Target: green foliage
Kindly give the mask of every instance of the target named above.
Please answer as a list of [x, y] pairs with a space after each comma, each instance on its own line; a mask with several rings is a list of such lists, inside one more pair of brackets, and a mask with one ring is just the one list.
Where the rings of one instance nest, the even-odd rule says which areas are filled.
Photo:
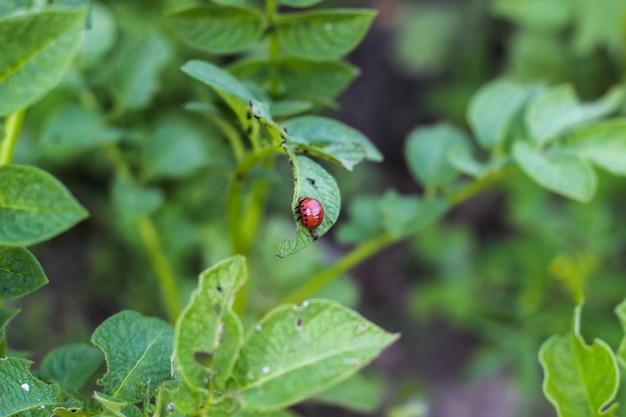
[[12, 299], [22, 297], [36, 290], [46, 284], [48, 280], [43, 270], [37, 260], [27, 249], [20, 247], [6, 247], [0, 246], [0, 299]]
[[[83, 300], [97, 311], [112, 311], [111, 297], [125, 310], [105, 320], [93, 333], [92, 344], [62, 345], [47, 354], [35, 372], [8, 347], [18, 309], [0, 305], [0, 415], [35, 416], [294, 416], [287, 408], [306, 399], [370, 413], [378, 408], [384, 389], [380, 377], [357, 373], [397, 339], [349, 308], [318, 296], [357, 305], [357, 286], [342, 277], [351, 267], [402, 239], [420, 282], [402, 276], [412, 320], [426, 320], [434, 314], [477, 335], [478, 346], [468, 376], [508, 367], [530, 393], [539, 392], [536, 354], [540, 341], [559, 329], [570, 299], [584, 289], [592, 306], [614, 301], [624, 290], [617, 282], [621, 272], [613, 254], [622, 252], [618, 178], [626, 173], [625, 92], [615, 76], [625, 44], [620, 21], [625, 9], [618, 0], [600, 0], [592, 5], [561, 0], [468, 2], [453, 9], [450, 5], [409, 7], [398, 1], [401, 59], [406, 67], [431, 76], [425, 86], [428, 111], [440, 110], [453, 121], [418, 127], [409, 133], [404, 154], [417, 193], [398, 194], [384, 176], [366, 172], [350, 183], [344, 176], [363, 161], [381, 162], [383, 156], [364, 135], [328, 116], [359, 71], [343, 59], [362, 39], [376, 15], [371, 10], [314, 8], [319, 0], [224, 0], [167, 11], [159, 1], [149, 8], [138, 2], [89, 3], [81, 0], [46, 2], [17, 0], [0, 4], [0, 103], [0, 116], [6, 116], [0, 135], [0, 303], [24, 297], [48, 282], [40, 265], [24, 246], [39, 244], [69, 229], [88, 215], [67, 188], [72, 189], [92, 214], [78, 253], [90, 260], [83, 277], [85, 293], [58, 300], [72, 316]], [[593, 331], [610, 338], [587, 345], [581, 335], [579, 305], [571, 334], [549, 338], [539, 353], [546, 377], [545, 393], [561, 415], [613, 415], [619, 398], [617, 363], [626, 363], [626, 337], [615, 355], [610, 346], [617, 343], [611, 322], [594, 317]], [[473, 211], [455, 208], [496, 182], [504, 214], [486, 239], [479, 228], [461, 224]], [[16, 326], [17, 334], [31, 332], [43, 341], [68, 337], [43, 320], [53, 302], [44, 294], [38, 306], [20, 305], [39, 325]], [[412, 386], [406, 396], [403, 375], [390, 399], [389, 415], [423, 415], [424, 401]], [[299, 218], [298, 198], [314, 197], [325, 206], [324, 222], [312, 231]], [[491, 24], [494, 16], [515, 23], [497, 43], [502, 76], [484, 84], [496, 71], [485, 62], [495, 45], [487, 35], [502, 29]], [[356, 246], [344, 255], [328, 244], [345, 199], [349, 217], [335, 236]], [[55, 243], [34, 249], [54, 270]], [[71, 318], [72, 339], [87, 338], [79, 316]], [[201, 274], [194, 292], [190, 279], [201, 264], [214, 265]], [[588, 205], [572, 204], [543, 192], [542, 188]], [[354, 196], [354, 189], [368, 183], [370, 195]], [[172, 324], [141, 314], [166, 315]], [[418, 329], [412, 339], [431, 340]], [[626, 306], [615, 310], [623, 323]], [[59, 260], [68, 259], [61, 244]], [[384, 113], [387, 125], [397, 121]]]
[[375, 13], [371, 11], [346, 9], [335, 9], [333, 10], [317, 10], [309, 12], [285, 14], [279, 17], [276, 30], [279, 44], [293, 56], [314, 61], [334, 60], [343, 57], [355, 47], [363, 37], [374, 19]]
[[0, 196], [0, 244], [15, 246], [29, 245], [46, 240], [68, 229], [87, 216], [87, 212], [71, 195], [64, 185], [48, 173], [36, 167], [13, 164], [0, 167], [0, 188], [3, 192]]
[[32, 362], [25, 359], [17, 358], [0, 358], [0, 396], [3, 400], [0, 410], [0, 416], [5, 417], [21, 415], [19, 413], [30, 413], [33, 415], [49, 414], [48, 407], [57, 403], [58, 387], [48, 385], [39, 379], [31, 375], [29, 371]]
[[56, 384], [66, 393], [76, 398], [80, 398], [78, 392], [86, 383], [92, 379], [104, 363], [104, 358], [101, 352], [96, 348], [87, 344], [81, 343], [75, 344], [65, 345], [50, 351], [42, 361], [39, 371], [39, 375], [42, 379]]
[[557, 409], [560, 416], [566, 417], [571, 416], [614, 416], [617, 408], [617, 403], [611, 404], [614, 400], [619, 385], [618, 366], [615, 355], [611, 349], [604, 341], [596, 339], [591, 346], [586, 344], [580, 333], [580, 316], [582, 308], [582, 303], [576, 306], [573, 323], [573, 328], [569, 334], [563, 337], [553, 336], [543, 344], [539, 354], [540, 361], [545, 371], [544, 390], [548, 398]]
[[264, 28], [262, 16], [258, 11], [243, 8], [228, 6], [202, 6], [200, 7], [190, 7], [180, 11], [167, 14], [168, 18], [174, 27], [186, 41], [196, 47], [214, 54], [228, 54], [246, 50], [258, 41]]
[[169, 359], [172, 354], [174, 332], [169, 324], [159, 319], [144, 317], [134, 311], [123, 311], [109, 318], [96, 329], [92, 335], [91, 342], [103, 351], [107, 364], [107, 374], [97, 382], [104, 387], [105, 392], [104, 401], [115, 401], [120, 400], [132, 404], [152, 396], [161, 382], [168, 379], [170, 372]]
[[247, 334], [234, 375], [239, 384], [239, 390], [244, 407], [255, 410], [269, 410], [285, 407], [348, 377], [365, 365], [398, 337], [385, 332], [356, 313], [338, 304], [325, 300], [310, 300], [299, 306], [287, 305], [276, 308], [257, 323]]
[[0, 18], [0, 36], [3, 40], [0, 50], [0, 56], [4, 57], [0, 63], [0, 116], [6, 116], [21, 108], [27, 107], [38, 100], [59, 82], [62, 76], [66, 73], [79, 49], [84, 21], [85, 9], [54, 8], [50, 7], [38, 12], [30, 12], [11, 15]]

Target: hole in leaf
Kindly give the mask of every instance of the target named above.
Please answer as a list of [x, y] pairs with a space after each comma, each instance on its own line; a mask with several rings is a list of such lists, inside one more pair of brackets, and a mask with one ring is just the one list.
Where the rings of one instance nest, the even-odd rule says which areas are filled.
[[222, 292], [223, 291], [222, 287], [218, 284], [216, 287], [216, 288], [218, 292]]
[[296, 328], [296, 330], [301, 331], [301, 329], [302, 331], [303, 321], [301, 317], [298, 317], [295, 322]]
[[210, 367], [212, 364], [214, 353], [210, 352], [202, 351], [195, 351], [194, 354], [194, 360], [199, 364], [205, 367]]

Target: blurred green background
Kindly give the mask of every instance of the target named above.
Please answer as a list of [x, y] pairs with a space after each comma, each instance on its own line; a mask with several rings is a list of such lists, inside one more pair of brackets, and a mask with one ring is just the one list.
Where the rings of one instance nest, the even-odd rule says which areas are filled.
[[[585, 289], [583, 333], [588, 340], [600, 336], [616, 349], [622, 334], [612, 309], [626, 296], [623, 274], [626, 250], [626, 229], [622, 221], [626, 183], [606, 174], [599, 179], [600, 189], [593, 202], [581, 205], [545, 191], [518, 173], [455, 209], [444, 221], [376, 255], [319, 294], [355, 307], [365, 316], [389, 331], [401, 332], [403, 337], [368, 370], [380, 388], [381, 400], [376, 416], [486, 417], [547, 416], [556, 415], [541, 393], [541, 371], [536, 357], [540, 343], [553, 333], [564, 333], [569, 328], [576, 289]], [[70, 142], [88, 133], [104, 143], [122, 135], [121, 150], [144, 184], [155, 188], [145, 195], [186, 299], [200, 270], [229, 255], [230, 248], [225, 221], [227, 177], [223, 169], [233, 165], [227, 144], [202, 116], [183, 110], [185, 102], [208, 93], [178, 70], [187, 59], [198, 58], [224, 64], [229, 62], [184, 45], [165, 23], [161, 12], [192, 1], [136, 1], [93, 2], [92, 25], [74, 69], [53, 92], [29, 111], [15, 160], [43, 166], [60, 179], [92, 214], [88, 220], [52, 241], [32, 248], [50, 279], [50, 285], [20, 301], [22, 312], [9, 326], [10, 346], [38, 360], [50, 349], [65, 343], [85, 341], [103, 319], [125, 308], [151, 315], [163, 316], [155, 279], [133, 226], [118, 208], [133, 206], [124, 196], [126, 185], [111, 182], [111, 164], [102, 151], [79, 152]], [[321, 109], [366, 134], [386, 156], [382, 165], [363, 164], [351, 174], [332, 169], [342, 191], [343, 211], [334, 231], [301, 253], [282, 260], [273, 257], [273, 244], [294, 232], [289, 205], [292, 179], [285, 166], [272, 179], [272, 193], [263, 228], [249, 261], [252, 276], [250, 320], [269, 310], [308, 276], [332, 262], [349, 249], [347, 224], [390, 189], [409, 195], [422, 192], [405, 167], [404, 144], [407, 133], [415, 127], [444, 119], [464, 127], [468, 98], [481, 85], [498, 76], [549, 84], [572, 83], [582, 99], [592, 100], [623, 79], [626, 44], [626, 0], [409, 0], [329, 1], [322, 2], [321, 7], [372, 7], [380, 13], [364, 42], [348, 58], [362, 73], [341, 98], [338, 109]], [[354, 415], [331, 406], [303, 405], [296, 409], [305, 416]], [[117, 116], [115, 128], [102, 119], [100, 131], [92, 132], [98, 106]], [[626, 401], [626, 390], [621, 388], [620, 398]]]

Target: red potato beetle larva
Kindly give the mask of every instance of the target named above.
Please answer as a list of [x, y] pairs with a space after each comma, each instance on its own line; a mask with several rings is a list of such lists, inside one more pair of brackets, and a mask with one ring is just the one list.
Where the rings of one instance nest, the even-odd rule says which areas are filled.
[[298, 199], [298, 207], [301, 217], [302, 223], [306, 228], [310, 230], [314, 229], [319, 226], [322, 222], [324, 218], [324, 210], [323, 206], [320, 201], [314, 198], [304, 196]]

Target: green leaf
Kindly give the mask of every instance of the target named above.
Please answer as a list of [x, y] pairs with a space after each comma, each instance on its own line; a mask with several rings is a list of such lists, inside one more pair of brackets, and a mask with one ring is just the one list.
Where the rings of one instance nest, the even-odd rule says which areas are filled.
[[335, 9], [331, 10], [318, 10], [300, 13], [283, 14], [279, 17], [276, 30], [279, 44], [291, 55], [309, 60], [319, 61], [339, 59], [356, 47], [367, 31], [376, 15], [375, 11], [359, 9]]
[[0, 246], [0, 300], [5, 299], [14, 299], [22, 297], [34, 291], [48, 283], [48, 280], [41, 266], [37, 260], [27, 249], [20, 247], [8, 247]]
[[562, 28], [570, 22], [572, 9], [572, 3], [567, 0], [496, 0], [493, 4], [493, 10], [495, 14], [509, 19], [520, 25], [537, 29], [546, 30], [557, 30]]
[[142, 413], [140, 409], [132, 403], [123, 399], [118, 398], [99, 392], [94, 392], [94, 399], [104, 407], [109, 414], [105, 414], [102, 416], [108, 416], [112, 415], [118, 417], [142, 417]]
[[32, 375], [29, 370], [32, 362], [25, 359], [8, 357], [10, 358], [0, 358], [0, 397], [2, 400], [2, 405], [0, 408], [0, 417], [10, 417], [22, 412], [33, 412], [44, 406], [53, 405], [57, 403], [56, 399], [59, 393], [58, 387], [46, 384]]
[[581, 157], [606, 170], [615, 175], [626, 176], [626, 119], [615, 119], [600, 122], [581, 129], [572, 133], [568, 140], [568, 149], [572, 149]]
[[282, 126], [287, 130], [289, 138], [294, 142], [301, 144], [309, 144], [315, 147], [323, 149], [335, 145], [345, 145], [357, 150], [356, 154], [362, 159], [366, 159], [378, 162], [383, 160], [382, 155], [374, 145], [360, 132], [342, 123], [332, 119], [318, 116], [303, 116], [286, 121]]
[[421, 127], [414, 130], [408, 136], [405, 153], [410, 170], [416, 180], [430, 187], [441, 187], [446, 185], [456, 177], [457, 172], [450, 162], [449, 157], [452, 150], [459, 147], [468, 147], [469, 139], [464, 132], [448, 124], [439, 124], [429, 127]]
[[97, 382], [105, 388], [105, 393], [113, 399], [127, 401], [131, 403], [138, 402], [154, 394], [160, 383], [170, 378], [170, 359], [172, 352], [174, 331], [168, 323], [156, 318], [145, 317], [134, 311], [123, 311], [109, 318], [98, 327], [92, 335], [91, 342], [100, 348], [104, 353], [108, 369], [106, 375]]
[[412, 2], [403, 4], [400, 12], [394, 13], [394, 21], [393, 52], [390, 56], [412, 74], [437, 76], [443, 73], [449, 65], [453, 65], [458, 56], [458, 42], [460, 33], [459, 28], [462, 23], [464, 9], [446, 3], [436, 2]]
[[484, 175], [485, 165], [475, 159], [469, 147], [465, 146], [455, 146], [449, 151], [448, 159], [451, 165], [460, 172], [473, 177], [478, 178]]
[[[191, 390], [178, 379], [164, 382], [160, 387], [157, 398], [161, 397], [162, 411], [166, 416], [179, 417], [185, 417], [191, 415], [196, 414], [200, 407], [203, 396], [199, 392]], [[213, 415], [213, 410], [211, 414]]]
[[321, 2], [323, 0], [279, 0], [279, 3], [282, 4], [292, 7], [296, 7], [300, 8], [309, 7], [313, 5]]
[[282, 100], [271, 103], [270, 108], [270, 112], [272, 117], [276, 117], [283, 118], [293, 116], [311, 110], [313, 107], [313, 103], [303, 100]]
[[274, 309], [248, 332], [234, 375], [239, 384], [238, 390], [243, 408], [249, 410], [269, 411], [281, 409], [323, 390], [347, 378], [369, 363], [386, 347], [395, 341], [398, 336], [384, 331], [355, 312], [334, 302], [323, 300], [311, 300], [299, 306], [285, 305]]
[[490, 150], [497, 146], [502, 145], [508, 134], [512, 123], [521, 110], [534, 89], [530, 87], [507, 80], [496, 80], [481, 87], [472, 97], [468, 106], [467, 119], [480, 145], [485, 149]]
[[296, 153], [301, 153], [326, 159], [339, 165], [351, 171], [353, 167], [364, 159], [382, 161], [382, 155], [364, 135], [352, 128], [332, 119], [316, 116], [304, 116], [292, 119], [283, 124], [291, 140], [290, 144]]
[[574, 50], [580, 55], [587, 55], [591, 56], [596, 50], [619, 51], [623, 46], [623, 33], [621, 28], [623, 23], [622, 19], [626, 11], [626, 4], [620, 0], [597, 0], [593, 2], [577, 2], [573, 3], [575, 12], [574, 24], [576, 29], [572, 32]]
[[53, 412], [52, 417], [88, 417], [91, 415], [84, 410], [76, 407], [57, 407], [52, 410]]
[[539, 353], [539, 359], [544, 370], [545, 375], [543, 387], [545, 394], [557, 410], [560, 417], [586, 417], [615, 416], [616, 403], [609, 407], [616, 395], [619, 383], [619, 376], [617, 362], [611, 348], [603, 341], [596, 338], [591, 345], [587, 345], [580, 334], [580, 315], [582, 307], [582, 303], [575, 308], [573, 331], [562, 337], [555, 335], [543, 343]]
[[317, 395], [312, 399], [315, 401], [335, 405], [362, 413], [373, 413], [379, 407], [385, 390], [381, 379], [366, 377], [358, 373]]
[[0, 16], [8, 15], [15, 12], [20, 9], [25, 9], [31, 6], [31, 0], [6, 0], [0, 3]]
[[100, 3], [89, 2], [90, 10], [89, 16], [91, 20], [91, 25], [85, 32], [79, 53], [79, 62], [82, 67], [90, 68], [97, 66], [110, 50], [115, 46], [117, 34], [117, 30], [115, 18], [113, 14], [107, 7]]
[[[308, 99], [324, 104], [328, 103], [344, 90], [358, 74], [358, 70], [347, 63], [339, 61], [313, 62], [292, 57], [279, 60], [276, 76], [276, 80], [279, 84], [279, 90], [287, 97], [292, 97]], [[250, 79], [268, 90], [270, 89], [273, 75], [271, 70], [272, 66], [267, 59], [246, 59], [236, 63], [228, 68], [229, 72], [241, 79]]]
[[213, 5], [211, 6], [192, 6], [178, 11], [170, 12], [165, 15], [181, 37], [192, 45], [205, 51], [215, 54], [228, 54], [243, 51], [255, 44], [261, 36], [264, 28], [263, 16], [255, 10], [238, 7]]
[[401, 196], [392, 191], [388, 191], [380, 201], [380, 210], [386, 230], [393, 235], [398, 237], [411, 235], [422, 229], [444, 215], [448, 207], [445, 201], [437, 199], [424, 200], [415, 196]]
[[96, 373], [101, 368], [104, 363], [104, 359], [101, 352], [96, 348], [85, 343], [79, 343], [59, 347], [49, 352], [43, 359], [39, 372], [39, 376], [46, 381], [53, 382], [59, 385], [63, 391], [78, 397], [78, 392]]
[[581, 103], [571, 85], [562, 85], [547, 89], [530, 103], [525, 116], [525, 120], [532, 140], [542, 146], [558, 138], [558, 136], [608, 115], [622, 107], [626, 98], [626, 87], [620, 85], [613, 88], [603, 97], [592, 103]]
[[247, 279], [246, 259], [241, 256], [236, 256], [222, 261], [200, 274], [198, 287], [193, 293], [190, 301], [177, 320], [174, 350], [177, 370], [185, 384], [193, 389], [208, 391], [210, 380], [215, 380], [219, 387], [223, 387], [230, 377], [243, 341], [243, 326], [232, 308], [235, 294]]
[[160, 208], [164, 201], [163, 193], [160, 189], [153, 187], [146, 187], [142, 188], [138, 186], [128, 177], [117, 177], [114, 182], [112, 188], [112, 199], [113, 203], [121, 215], [130, 220], [134, 220], [142, 216], [149, 215], [153, 213]]
[[62, 108], [51, 117], [42, 135], [40, 147], [45, 155], [63, 159], [77, 156], [92, 148], [99, 147], [117, 142], [121, 136], [121, 131], [107, 126], [101, 116], [94, 111], [87, 108], [74, 105], [69, 105]]
[[205, 166], [209, 163], [208, 150], [205, 144], [205, 133], [187, 119], [175, 114], [170, 114], [156, 120], [155, 132], [148, 139], [143, 148], [142, 159], [142, 178], [152, 179], [159, 178], [179, 178], [184, 177], [201, 167]]
[[0, 85], [0, 116], [9, 114], [21, 108], [27, 107], [41, 98], [58, 83], [69, 68], [79, 48], [84, 24], [85, 9], [76, 9], [47, 7], [37, 11], [29, 11], [0, 18]]
[[[283, 257], [298, 252], [323, 235], [334, 225], [339, 215], [341, 200], [338, 186], [334, 178], [321, 166], [309, 158], [302, 156], [294, 156], [290, 160], [294, 174], [294, 193], [292, 203], [293, 214], [297, 225], [296, 235], [292, 240], [283, 240], [275, 250], [276, 257]], [[298, 199], [303, 196], [317, 199], [322, 204], [325, 213], [323, 222], [312, 232], [304, 226], [298, 217]]]
[[228, 5], [244, 7], [251, 9], [264, 10], [265, 6], [264, 0], [211, 0], [215, 3], [224, 5]]
[[545, 153], [540, 152], [524, 142], [518, 141], [513, 145], [513, 157], [527, 175], [541, 186], [554, 192], [581, 202], [589, 202], [594, 196], [597, 186], [597, 177], [589, 164], [578, 156], [563, 150], [555, 149]]
[[183, 72], [209, 86], [225, 101], [238, 117], [243, 126], [247, 126], [247, 113], [249, 101], [254, 98], [253, 94], [238, 80], [229, 73], [214, 65], [201, 61], [194, 60], [186, 63], [182, 68]]
[[[626, 298], [615, 308], [615, 312], [620, 322], [623, 331], [626, 332]], [[617, 352], [617, 359], [622, 368], [626, 369], [626, 336], [624, 336], [621, 342]]]
[[36, 167], [22, 165], [11, 164], [0, 167], [0, 244], [15, 246], [25, 246], [44, 241], [68, 229], [83, 219], [87, 217], [88, 213], [71, 195], [64, 185], [46, 172]]
[[143, 30], [137, 31], [125, 39], [115, 51], [117, 52], [112, 59], [112, 73], [107, 79], [109, 83], [109, 87], [113, 93], [116, 100], [117, 110], [138, 110], [146, 108], [158, 91], [160, 86], [159, 78], [172, 54], [171, 46], [159, 32], [150, 27], [142, 26]]
[[383, 229], [383, 219], [379, 208], [380, 196], [359, 195], [352, 199], [348, 207], [348, 213], [349, 223], [342, 222], [337, 235], [339, 241], [346, 243], [364, 242], [379, 235]]

